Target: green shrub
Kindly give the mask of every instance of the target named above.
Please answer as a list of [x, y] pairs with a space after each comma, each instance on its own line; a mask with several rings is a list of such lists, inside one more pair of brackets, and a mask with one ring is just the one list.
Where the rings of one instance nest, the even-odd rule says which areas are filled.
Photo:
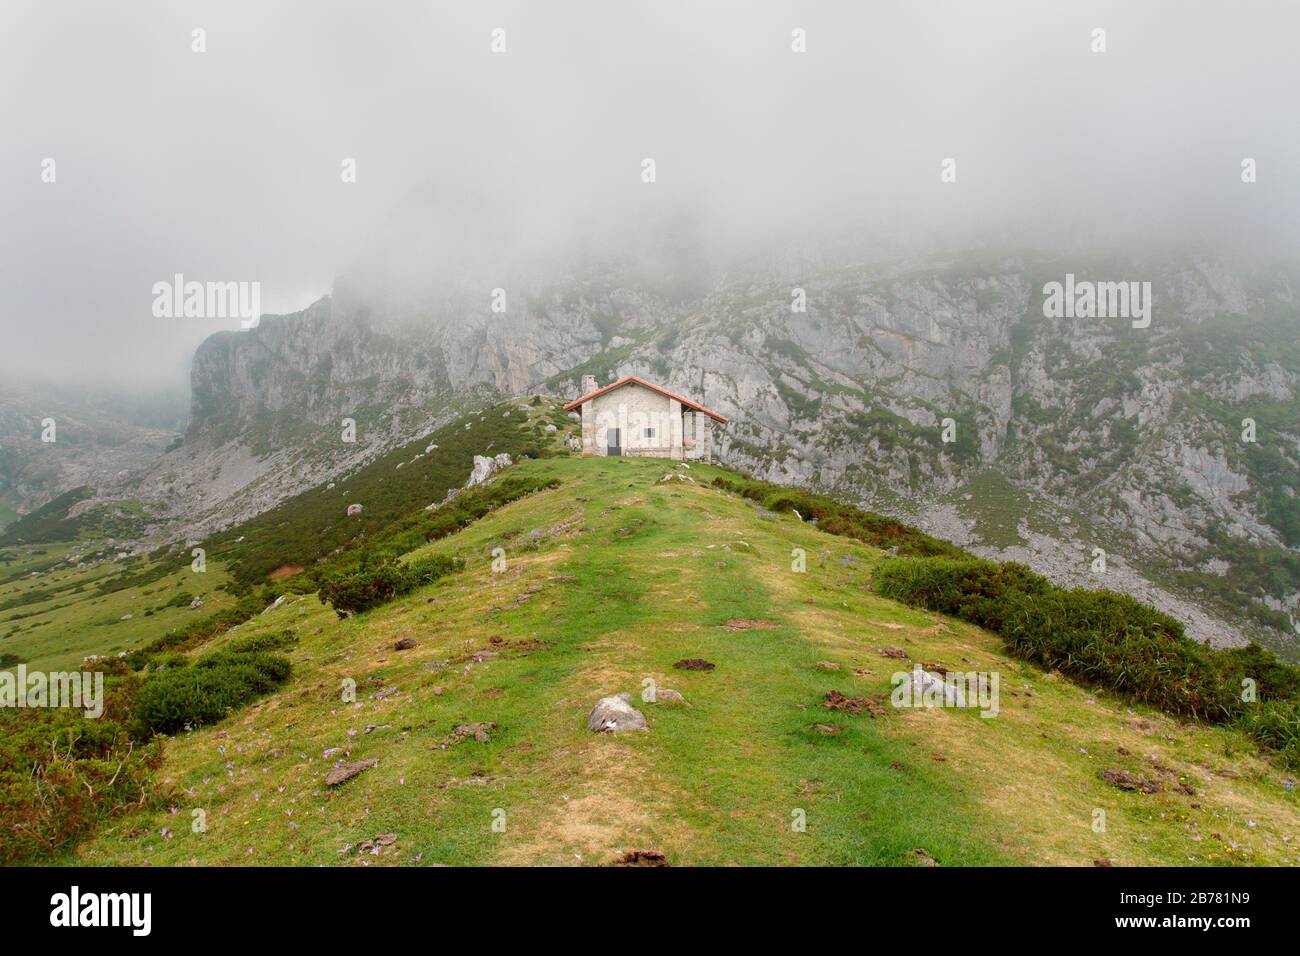
[[242, 652], [224, 648], [198, 658], [189, 668], [171, 669], [152, 675], [140, 689], [135, 716], [143, 733], [168, 733], [221, 720], [231, 711], [269, 692], [285, 682], [290, 675], [291, 665], [288, 659], [262, 651]]
[[260, 633], [242, 636], [231, 641], [221, 648], [221, 652], [237, 654], [286, 649], [297, 643], [297, 636], [291, 628], [278, 631]]
[[784, 487], [761, 481], [738, 476], [734, 478], [716, 477], [713, 482], [715, 486], [760, 503], [769, 510], [780, 512], [796, 512], [806, 521], [814, 521], [819, 529], [829, 533], [853, 538], [900, 555], [939, 556], [954, 558], [970, 558], [969, 554], [955, 545], [933, 538], [917, 529], [898, 520], [862, 510], [826, 496]]
[[162, 742], [146, 742], [132, 733], [133, 716], [141, 680], [118, 661], [102, 661], [95, 667], [105, 673], [103, 714], [97, 718], [86, 718], [82, 711], [66, 708], [0, 709], [0, 839], [0, 865], [38, 862], [65, 848], [120, 811], [158, 801], [153, 775], [162, 762]]
[[220, 720], [229, 712], [273, 690], [287, 681], [291, 672], [291, 661], [270, 651], [290, 645], [294, 639], [293, 631], [282, 631], [243, 636], [196, 659], [187, 666], [173, 662], [177, 653], [156, 656], [155, 663], [166, 665], [148, 678], [139, 691], [135, 707], [135, 731], [144, 737], [159, 733], [169, 733], [185, 727], [194, 727]]
[[[873, 586], [882, 596], [961, 618], [1000, 634], [1009, 652], [1021, 658], [1182, 716], [1220, 722], [1249, 719], [1259, 708], [1242, 700], [1243, 680], [1254, 680], [1260, 701], [1290, 701], [1300, 698], [1300, 670], [1278, 661], [1271, 653], [1257, 645], [1231, 650], [1218, 650], [1187, 638], [1180, 622], [1130, 597], [1112, 592], [1059, 588], [1020, 564], [937, 558], [896, 558], [883, 561], [874, 573]], [[1269, 733], [1254, 734], [1261, 741], [1270, 739]]]
[[1300, 703], [1294, 700], [1276, 700], [1265, 702], [1251, 709], [1241, 722], [1241, 728], [1263, 746], [1275, 752], [1282, 764], [1293, 770], [1300, 770]]
[[973, 559], [932, 558], [924, 559], [895, 558], [883, 561], [874, 574], [875, 590], [891, 599], [959, 617], [996, 632], [1001, 631], [1006, 599], [1013, 594], [1044, 594], [1053, 586], [1046, 579], [1019, 563], [1002, 563]]
[[368, 564], [364, 561], [354, 570], [342, 572], [325, 580], [318, 594], [321, 601], [334, 607], [340, 617], [374, 608], [432, 582], [454, 570], [459, 564], [457, 559], [441, 555], [435, 555], [406, 565], [388, 558], [376, 564]]
[[1127, 596], [1106, 591], [1052, 589], [1044, 594], [1010, 594], [1003, 602], [1001, 634], [1008, 649], [1021, 658], [1147, 703], [1173, 714], [1216, 721], [1230, 720], [1241, 704], [1225, 673], [1212, 664], [1213, 650], [1186, 637], [1179, 622]]

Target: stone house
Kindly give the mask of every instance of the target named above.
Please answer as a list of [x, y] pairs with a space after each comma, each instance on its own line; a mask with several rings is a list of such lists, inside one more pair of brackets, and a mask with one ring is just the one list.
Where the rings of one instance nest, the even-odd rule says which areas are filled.
[[580, 413], [583, 457], [613, 455], [651, 457], [712, 462], [714, 449], [713, 430], [715, 424], [726, 424], [727, 418], [687, 398], [635, 376], [627, 376], [605, 387], [598, 387], [594, 376], [583, 376], [581, 397], [563, 407], [568, 411]]

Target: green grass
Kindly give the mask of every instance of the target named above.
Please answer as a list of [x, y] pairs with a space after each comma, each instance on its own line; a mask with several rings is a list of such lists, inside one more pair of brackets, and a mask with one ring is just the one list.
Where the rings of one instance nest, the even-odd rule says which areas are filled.
[[[79, 666], [86, 655], [114, 655], [140, 647], [164, 633], [233, 604], [235, 599], [224, 590], [230, 579], [220, 562], [208, 563], [206, 573], [194, 573], [187, 562], [177, 558], [177, 570], [147, 564], [159, 576], [142, 584], [102, 594], [99, 589], [111, 585], [130, 572], [108, 560], [81, 569], [62, 563], [34, 578], [27, 576], [0, 584], [0, 607], [13, 604], [0, 612], [0, 653], [26, 661], [30, 668], [61, 670]], [[176, 599], [187, 594], [204, 600], [204, 607], [175, 606]], [[48, 595], [45, 599], [22, 604], [27, 597]]]
[[[1240, 731], [1177, 723], [1151, 709], [1104, 696], [1005, 655], [995, 635], [888, 601], [870, 592], [870, 574], [886, 553], [848, 537], [834, 536], [709, 484], [729, 472], [694, 465], [690, 482], [661, 483], [665, 462], [566, 458], [524, 462], [506, 475], [557, 486], [520, 499], [407, 556], [459, 556], [465, 569], [374, 610], [341, 620], [311, 594], [296, 595], [194, 653], [290, 629], [296, 634], [290, 683], [217, 725], [170, 738], [160, 773], [177, 813], [146, 810], [116, 819], [59, 861], [71, 864], [596, 864], [633, 849], [662, 848], [672, 864], [910, 864], [921, 849], [944, 865], [1019, 863], [1166, 863], [1300, 862], [1283, 837], [1300, 828], [1296, 799]], [[821, 707], [826, 692], [887, 698], [893, 672], [908, 665], [880, 656], [879, 647], [897, 644], [915, 660], [1001, 672], [1006, 690], [997, 720], [966, 711], [927, 710], [853, 716]], [[1140, 767], [1149, 754], [1195, 783], [1197, 792], [1125, 793], [1098, 779], [1100, 767]], [[591, 735], [582, 726], [596, 698], [626, 691], [652, 726], [646, 734]], [[379, 765], [335, 789], [323, 786], [332, 746]], [[691, 707], [644, 703], [638, 698], [645, 679], [682, 692]], [[448, 743], [457, 724], [496, 722], [489, 742]], [[712, 673], [674, 670], [674, 660], [700, 656], [717, 664]], [[355, 847], [382, 832], [398, 836], [376, 856]], [[766, 622], [761, 629], [731, 630], [722, 626], [734, 618]], [[1105, 834], [1089, 827], [1096, 807], [1109, 813]], [[806, 573], [792, 571], [793, 548], [806, 552]], [[206, 814], [206, 833], [187, 826], [195, 809]], [[342, 701], [339, 688], [354, 679], [357, 703]], [[505, 550], [505, 571], [491, 568], [496, 547]], [[396, 652], [393, 641], [410, 636], [417, 647]], [[797, 811], [807, 820], [804, 833], [791, 828]], [[475, 663], [472, 655], [487, 648], [499, 655]]]

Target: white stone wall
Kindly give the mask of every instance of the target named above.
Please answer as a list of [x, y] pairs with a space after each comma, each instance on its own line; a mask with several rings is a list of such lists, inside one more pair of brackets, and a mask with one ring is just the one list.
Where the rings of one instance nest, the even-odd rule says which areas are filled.
[[[689, 410], [684, 415], [680, 402], [638, 384], [629, 384], [600, 396], [582, 406], [584, 455], [607, 456], [611, 429], [620, 428], [620, 445], [625, 456], [701, 459], [711, 455], [711, 429], [713, 422], [705, 415]], [[653, 434], [647, 435], [647, 429], [653, 429]]]

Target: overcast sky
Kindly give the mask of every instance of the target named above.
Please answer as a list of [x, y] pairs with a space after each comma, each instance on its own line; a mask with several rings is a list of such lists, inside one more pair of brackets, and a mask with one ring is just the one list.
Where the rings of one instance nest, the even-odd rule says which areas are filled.
[[[176, 381], [201, 337], [239, 321], [153, 317], [151, 286], [179, 272], [196, 281], [260, 281], [265, 313], [302, 309], [377, 244], [414, 189], [437, 191], [449, 233], [486, 256], [500, 231], [540, 248], [665, 209], [690, 209], [720, 247], [758, 236], [826, 233], [857, 224], [900, 239], [958, 241], [1011, 237], [1024, 244], [1199, 237], [1293, 255], [1300, 230], [1299, 4], [1282, 2], [849, 2], [525, 2], [231, 2], [5, 0], [0, 6], [0, 376], [149, 384]], [[1241, 183], [1242, 158], [1258, 161], [1258, 183]], [[958, 182], [940, 182], [940, 163], [955, 158]], [[640, 181], [646, 157], [656, 160], [657, 183]], [[790, 50], [795, 28], [806, 30], [807, 53]], [[345, 158], [356, 159], [356, 183], [340, 180]], [[206, 53], [192, 52], [194, 28], [206, 30]], [[505, 30], [506, 53], [490, 50], [495, 28]], [[1106, 53], [1091, 52], [1096, 27], [1105, 29]], [[41, 182], [46, 158], [56, 160], [56, 182]]]

